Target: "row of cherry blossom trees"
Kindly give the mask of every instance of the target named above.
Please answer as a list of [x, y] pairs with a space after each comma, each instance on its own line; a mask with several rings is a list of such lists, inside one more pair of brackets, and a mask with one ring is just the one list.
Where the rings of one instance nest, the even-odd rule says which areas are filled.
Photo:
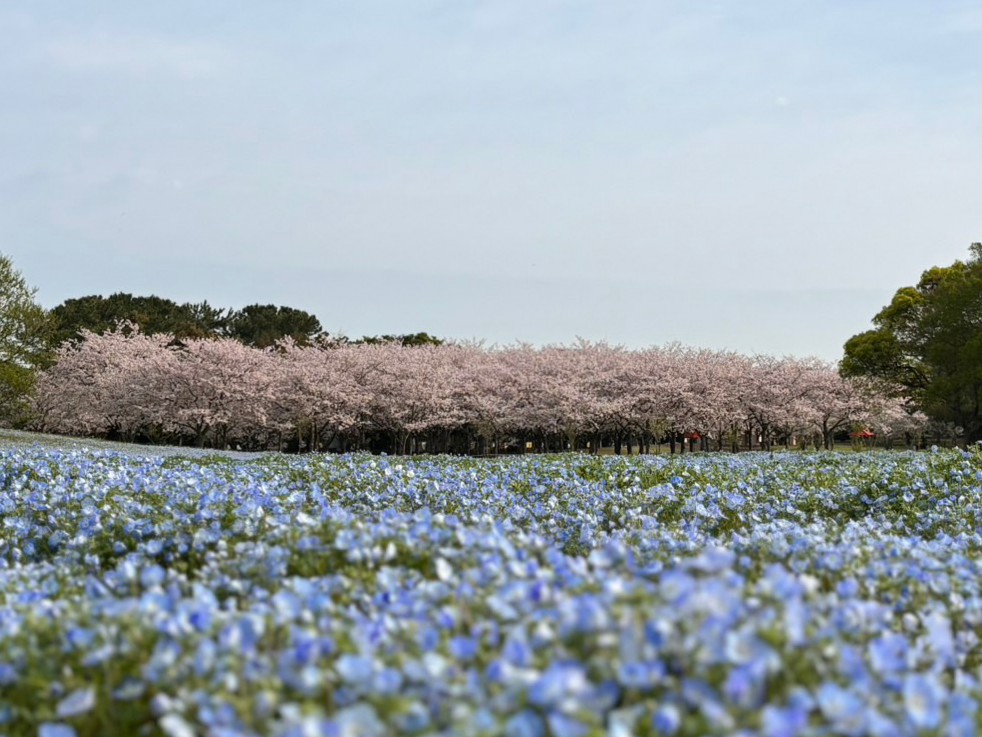
[[606, 444], [649, 452], [655, 444], [669, 443], [671, 448], [713, 450], [764, 448], [790, 443], [829, 446], [835, 434], [860, 424], [882, 435], [902, 436], [918, 431], [922, 418], [865, 384], [842, 379], [832, 365], [817, 360], [753, 356], [672, 346], [633, 351], [585, 341], [571, 346], [485, 348], [479, 344], [407, 347], [396, 344], [299, 346], [288, 341], [263, 351], [229, 339], [174, 340], [170, 335], [144, 335], [128, 326], [101, 335], [90, 333], [59, 348], [56, 364], [40, 376], [36, 406], [38, 429], [57, 433], [216, 447], [319, 449], [369, 449], [400, 453], [431, 452], [492, 453], [531, 447], [537, 450], [596, 449]]

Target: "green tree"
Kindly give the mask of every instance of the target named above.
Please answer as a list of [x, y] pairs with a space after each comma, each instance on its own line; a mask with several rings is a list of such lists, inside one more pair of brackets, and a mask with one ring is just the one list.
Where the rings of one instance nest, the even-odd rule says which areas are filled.
[[223, 334], [231, 311], [211, 307], [207, 302], [192, 304], [180, 304], [172, 300], [155, 296], [136, 296], [126, 293], [115, 293], [107, 297], [94, 295], [66, 300], [52, 310], [56, 325], [55, 339], [59, 343], [77, 338], [81, 330], [85, 329], [100, 334], [115, 327], [121, 320], [136, 323], [145, 334], [170, 333], [179, 338], [214, 337]]
[[265, 348], [284, 338], [292, 338], [298, 345], [307, 345], [322, 335], [323, 331], [319, 320], [313, 315], [302, 310], [282, 306], [253, 304], [233, 312], [228, 320], [227, 332], [229, 336], [254, 347]]
[[418, 332], [420, 333], [396, 335], [366, 336], [355, 342], [370, 345], [388, 343], [398, 343], [406, 347], [414, 347], [430, 345], [435, 346], [439, 346], [445, 344], [442, 339], [432, 336], [425, 332]]
[[182, 305], [188, 318], [187, 332], [180, 337], [210, 337], [223, 336], [227, 334], [229, 322], [233, 314], [233, 310], [231, 309], [213, 307], [206, 301], [198, 303], [191, 303]]
[[7, 256], [0, 254], [0, 422], [6, 425], [19, 425], [27, 420], [29, 412], [29, 401], [34, 389], [37, 370], [47, 364], [51, 354], [52, 324], [49, 313], [35, 301], [36, 289], [29, 286], [22, 275]]
[[916, 286], [899, 289], [890, 303], [873, 318], [874, 329], [854, 336], [846, 342], [840, 369], [845, 376], [867, 376], [882, 380], [910, 399], [932, 419], [953, 423], [963, 428], [968, 442], [982, 439], [982, 244], [974, 243], [970, 258], [945, 267], [933, 267], [924, 272]]

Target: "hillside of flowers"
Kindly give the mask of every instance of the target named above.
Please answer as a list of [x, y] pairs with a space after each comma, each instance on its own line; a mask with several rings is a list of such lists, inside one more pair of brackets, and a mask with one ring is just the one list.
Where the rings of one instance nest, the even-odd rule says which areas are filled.
[[571, 346], [485, 348], [479, 345], [404, 346], [393, 343], [366, 345], [324, 343], [302, 346], [287, 341], [265, 351], [228, 339], [176, 339], [170, 335], [142, 335], [131, 325], [104, 334], [84, 333], [79, 341], [63, 344], [54, 366], [40, 376], [36, 406], [37, 430], [72, 435], [223, 448], [315, 450], [368, 450], [402, 454], [429, 453], [488, 454], [530, 447], [542, 451], [637, 447], [647, 452], [657, 443], [693, 442], [701, 450], [771, 449], [774, 445], [831, 447], [835, 435], [858, 427], [909, 446], [923, 429], [926, 420], [875, 386], [841, 378], [835, 366], [817, 360], [753, 356], [672, 346], [633, 351], [598, 343], [581, 342]]
[[348, 456], [266, 457], [248, 462], [223, 458], [135, 457], [107, 451], [34, 449], [0, 453], [0, 735], [52, 737], [109, 735], [252, 736], [506, 735], [510, 737], [669, 735], [977, 735], [982, 657], [982, 458], [974, 452], [696, 455], [677, 457], [529, 456], [498, 460]]

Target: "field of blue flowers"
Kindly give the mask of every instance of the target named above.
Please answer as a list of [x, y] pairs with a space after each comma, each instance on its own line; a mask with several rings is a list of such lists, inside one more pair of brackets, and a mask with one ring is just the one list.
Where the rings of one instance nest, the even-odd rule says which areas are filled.
[[669, 735], [973, 735], [979, 732], [982, 694], [982, 455], [971, 452], [701, 455], [678, 458], [519, 457], [499, 460], [405, 459], [366, 456], [270, 457], [252, 460], [139, 457], [104, 451], [27, 448], [0, 453], [0, 735], [59, 737], [106, 735], [352, 737], [395, 735], [505, 735], [509, 737]]

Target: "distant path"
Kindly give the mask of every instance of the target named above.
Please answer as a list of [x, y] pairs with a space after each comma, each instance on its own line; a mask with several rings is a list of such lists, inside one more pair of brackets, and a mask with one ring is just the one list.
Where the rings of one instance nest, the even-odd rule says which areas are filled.
[[144, 445], [37, 433], [6, 429], [0, 429], [0, 450], [11, 448], [26, 448], [37, 445], [57, 450], [103, 450], [116, 452], [136, 457], [181, 457], [195, 458], [218, 455], [235, 459], [250, 460], [272, 454], [268, 452], [254, 452], [228, 451], [190, 447]]

